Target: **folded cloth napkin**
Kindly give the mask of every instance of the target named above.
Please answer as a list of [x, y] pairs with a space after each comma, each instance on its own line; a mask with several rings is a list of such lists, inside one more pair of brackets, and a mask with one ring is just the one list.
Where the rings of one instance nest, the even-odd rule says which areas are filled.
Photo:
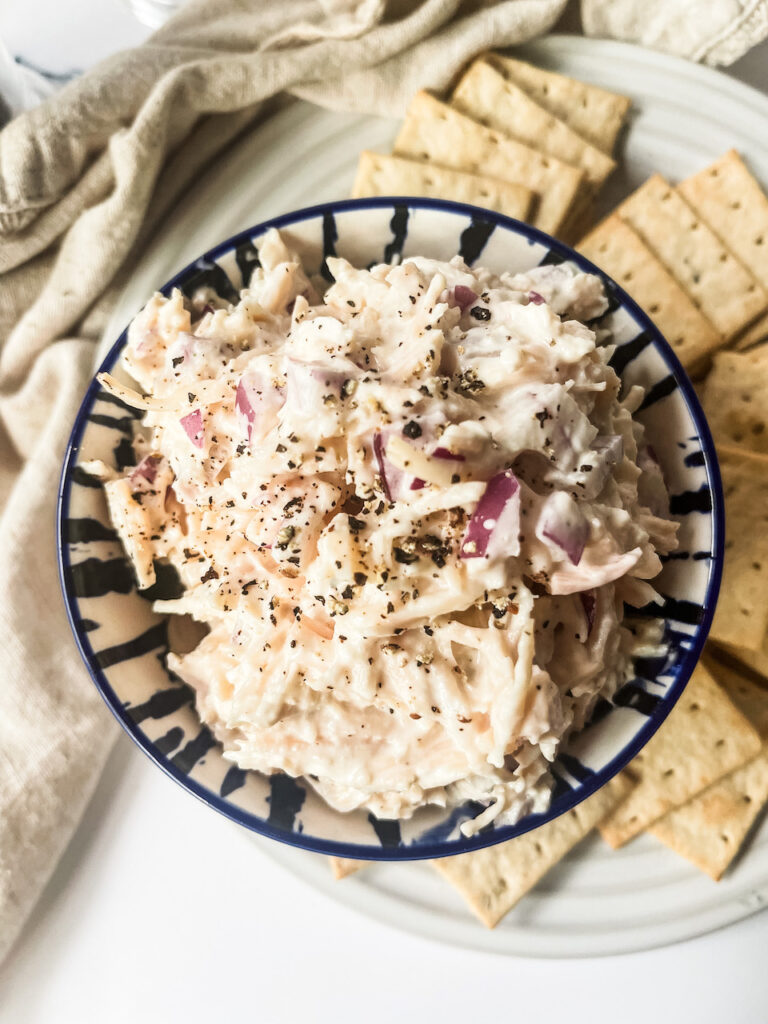
[[581, 14], [584, 32], [592, 36], [607, 37], [636, 42], [649, 47], [712, 65], [729, 65], [745, 54], [749, 49], [768, 37], [768, 0], [581, 0]]
[[0, 958], [7, 951], [55, 865], [85, 807], [117, 730], [78, 657], [67, 624], [58, 585], [53, 530], [57, 484], [66, 438], [94, 365], [95, 342], [113, 297], [131, 269], [132, 255], [145, 244], [171, 204], [223, 148], [253, 123], [271, 97], [287, 91], [337, 109], [399, 114], [418, 87], [444, 88], [461, 65], [484, 49], [523, 42], [551, 28], [567, 0], [280, 0], [194, 0], [141, 48], [112, 57], [35, 109], [11, 122], [0, 134], [0, 577], [0, 632], [4, 638], [0, 702]]

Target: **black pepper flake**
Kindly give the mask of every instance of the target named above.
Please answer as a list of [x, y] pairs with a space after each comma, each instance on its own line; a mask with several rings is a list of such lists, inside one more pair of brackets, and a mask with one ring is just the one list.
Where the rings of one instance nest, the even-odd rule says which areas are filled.
[[190, 403], [194, 402], [196, 399], [196, 395], [193, 393], [189, 392], [188, 395], [188, 399]]
[[480, 321], [490, 321], [491, 316], [490, 310], [484, 308], [479, 306], [471, 307], [470, 314], [474, 319]]
[[178, 357], [172, 358], [171, 363], [174, 368], [181, 364], [184, 360], [183, 355]]
[[387, 613], [392, 614], [394, 611], [394, 605], [390, 600], [387, 605]]
[[360, 572], [354, 572], [354, 580], [355, 584], [359, 586], [363, 586], [367, 581], [367, 574]]
[[402, 547], [395, 546], [393, 550], [394, 556], [396, 561], [402, 564], [411, 564], [417, 561], [419, 556], [415, 553], [406, 552]]
[[342, 592], [342, 597], [348, 600], [354, 598], [354, 592], [352, 586], [348, 584]]
[[214, 580], [219, 578], [219, 574], [213, 567], [209, 567], [207, 571], [201, 578], [201, 582], [204, 583], [209, 581]]
[[419, 438], [422, 434], [422, 429], [416, 421], [410, 420], [403, 428], [402, 434], [411, 439]]
[[286, 446], [281, 443], [279, 443], [276, 447], [275, 451], [279, 453], [283, 453], [287, 451], [287, 450]]
[[423, 629], [426, 635], [431, 636], [433, 635], [434, 631], [431, 627], [424, 625]]
[[353, 533], [358, 533], [364, 529], [365, 525], [364, 521], [349, 515], [348, 519], [350, 528]]
[[542, 427], [547, 420], [552, 418], [551, 414], [547, 410], [543, 410], [535, 414], [535, 418], [541, 423]]

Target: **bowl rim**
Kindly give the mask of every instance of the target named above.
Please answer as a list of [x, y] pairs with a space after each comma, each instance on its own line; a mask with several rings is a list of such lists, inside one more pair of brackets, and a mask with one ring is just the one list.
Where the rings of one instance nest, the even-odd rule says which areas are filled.
[[56, 503], [56, 541], [59, 578], [66, 612], [74, 640], [92, 680], [117, 721], [144, 753], [169, 777], [208, 806], [251, 831], [304, 850], [338, 857], [376, 861], [404, 861], [439, 858], [481, 849], [512, 839], [556, 819], [589, 797], [623, 769], [654, 735], [681, 696], [701, 655], [712, 622], [722, 579], [725, 516], [721, 477], [713, 438], [693, 386], [672, 348], [642, 308], [610, 276], [565, 243], [522, 221], [473, 205], [446, 200], [407, 196], [385, 196], [340, 200], [304, 207], [257, 223], [216, 244], [184, 267], [157, 290], [166, 296], [205, 261], [215, 261], [240, 244], [261, 236], [271, 228], [280, 228], [356, 210], [407, 208], [429, 210], [483, 221], [546, 247], [582, 270], [608, 281], [616, 298], [649, 337], [652, 347], [659, 353], [682, 396], [698, 436], [711, 495], [712, 546], [702, 616], [690, 637], [692, 644], [680, 660], [677, 678], [633, 737], [608, 763], [559, 797], [557, 814], [547, 811], [523, 817], [518, 823], [454, 840], [425, 843], [417, 846], [376, 846], [319, 838], [297, 831], [286, 831], [234, 804], [177, 768], [132, 720], [97, 661], [87, 633], [80, 627], [76, 598], [71, 589], [69, 546], [63, 533], [69, 510], [72, 476], [89, 413], [101, 389], [95, 374], [112, 369], [127, 340], [128, 325], [113, 343], [90, 382], [77, 413], [65, 450]]

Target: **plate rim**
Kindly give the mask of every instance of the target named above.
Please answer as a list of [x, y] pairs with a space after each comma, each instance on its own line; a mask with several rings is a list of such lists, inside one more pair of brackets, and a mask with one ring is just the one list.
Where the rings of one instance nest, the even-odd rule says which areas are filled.
[[[711, 625], [720, 588], [724, 548], [724, 507], [720, 472], [712, 436], [692, 384], [668, 342], [639, 305], [616, 282], [570, 246], [525, 223], [483, 208], [446, 200], [399, 196], [339, 200], [309, 206], [261, 221], [220, 242], [186, 265], [158, 290], [166, 295], [194, 271], [201, 261], [214, 261], [235, 249], [238, 244], [260, 237], [268, 230], [362, 209], [394, 209], [397, 205], [483, 219], [526, 240], [536, 242], [583, 269], [609, 281], [623, 308], [627, 309], [637, 325], [646, 332], [681, 392], [689, 416], [694, 423], [705, 459], [705, 469], [712, 498], [712, 549], [701, 619], [691, 637], [693, 645], [683, 654], [676, 680], [627, 745], [604, 766], [566, 795], [557, 814], [528, 815], [516, 824], [448, 842], [412, 846], [373, 847], [312, 837], [300, 832], [283, 830], [231, 803], [179, 770], [131, 719], [97, 661], [87, 633], [81, 629], [76, 617], [77, 599], [71, 587], [69, 547], [64, 533], [79, 445], [93, 404], [102, 390], [93, 375], [74, 422], [63, 461], [56, 504], [56, 536], [58, 572], [68, 620], [79, 651], [93, 681], [118, 722], [140, 748], [166, 774], [208, 806], [251, 831], [302, 850], [346, 858], [377, 861], [410, 861], [452, 856], [500, 844], [552, 821], [581, 803], [618, 774], [655, 733], [681, 696], [701, 655]], [[127, 340], [127, 326], [106, 354], [96, 373], [111, 370]]]

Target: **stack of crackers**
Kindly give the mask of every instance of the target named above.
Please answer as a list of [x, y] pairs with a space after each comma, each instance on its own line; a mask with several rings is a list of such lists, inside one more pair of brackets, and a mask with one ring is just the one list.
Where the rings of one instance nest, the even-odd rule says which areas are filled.
[[412, 100], [390, 155], [363, 152], [353, 190], [353, 197], [402, 194], [449, 199], [478, 205], [523, 220], [566, 241], [578, 239], [591, 223], [595, 199], [616, 164], [611, 154], [630, 105], [628, 99], [504, 56], [490, 54], [472, 64], [445, 101], [421, 91]]
[[[361, 154], [354, 195], [424, 195], [469, 202], [523, 219], [567, 241], [580, 237], [577, 248], [628, 291], [659, 327], [697, 384], [718, 451], [726, 504], [726, 550], [721, 594], [704, 656], [672, 713], [627, 769], [583, 803], [532, 832], [493, 847], [432, 862], [437, 871], [457, 888], [483, 923], [492, 927], [560, 860], [594, 829], [615, 849], [642, 833], [648, 833], [716, 880], [733, 864], [768, 802], [768, 404], [768, 197], [735, 150], [675, 187], [656, 174], [585, 235], [599, 189], [615, 165], [611, 155], [630, 104], [625, 98], [493, 53], [471, 65], [446, 102], [422, 92], [413, 99], [391, 155]], [[368, 862], [330, 858], [337, 879], [358, 870]]]

